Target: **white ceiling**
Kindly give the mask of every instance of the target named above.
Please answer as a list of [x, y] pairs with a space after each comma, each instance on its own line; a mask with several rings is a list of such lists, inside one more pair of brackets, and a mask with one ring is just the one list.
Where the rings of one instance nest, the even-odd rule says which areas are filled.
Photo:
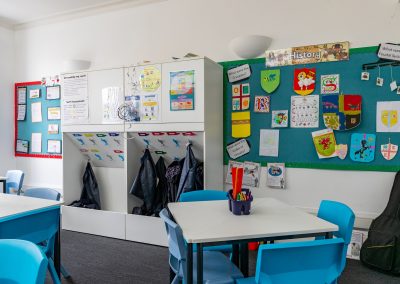
[[10, 28], [14, 28], [20, 26], [31, 23], [78, 14], [85, 14], [102, 11], [111, 8], [117, 8], [117, 6], [138, 5], [153, 2], [159, 2], [154, 0], [0, 0], [0, 25]]

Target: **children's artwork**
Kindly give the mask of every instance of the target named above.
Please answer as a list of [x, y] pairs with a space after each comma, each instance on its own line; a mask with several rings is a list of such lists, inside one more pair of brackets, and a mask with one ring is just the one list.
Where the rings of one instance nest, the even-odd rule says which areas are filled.
[[238, 84], [232, 85], [232, 109], [233, 111], [242, 110], [248, 110], [250, 105], [250, 87], [249, 83], [244, 83], [246, 84]]
[[59, 107], [48, 107], [48, 109], [47, 116], [48, 120], [60, 120], [61, 118], [61, 108]]
[[249, 78], [251, 75], [251, 70], [249, 64], [245, 64], [229, 69], [227, 72], [229, 82], [231, 83], [243, 80]]
[[321, 94], [328, 94], [339, 93], [339, 83], [340, 75], [338, 74], [332, 74], [330, 75], [322, 75], [321, 78]]
[[61, 140], [48, 140], [47, 143], [47, 153], [52, 154], [61, 154]]
[[16, 142], [16, 152], [23, 153], [27, 154], [28, 153], [29, 145], [29, 141], [25, 140], [23, 140], [17, 139]]
[[377, 102], [376, 121], [376, 132], [400, 132], [400, 124], [398, 118], [400, 111], [400, 101], [383, 101], [381, 102]]
[[382, 87], [384, 82], [384, 79], [380, 77], [377, 77], [376, 80], [376, 85], [380, 87]]
[[369, 72], [364, 71], [364, 72], [361, 73], [361, 80], [367, 81], [368, 79], [369, 81], [370, 76]]
[[335, 146], [335, 150], [336, 154], [337, 155], [339, 159], [344, 160], [347, 155], [348, 149], [348, 145], [346, 144], [339, 144]]
[[272, 120], [271, 127], [273, 128], [284, 127], [288, 127], [288, 116], [289, 118], [288, 110], [273, 110], [272, 113]]
[[282, 189], [285, 188], [285, 164], [283, 163], [267, 163], [267, 186], [273, 188], [278, 188]]
[[336, 142], [334, 134], [332, 129], [325, 129], [321, 130], [312, 132], [312, 136], [313, 140], [319, 159], [336, 157], [337, 155], [335, 150]]
[[250, 113], [250, 112], [246, 111], [248, 112], [234, 112], [231, 114], [232, 124], [232, 137], [235, 138], [242, 138], [249, 137], [251, 134]]
[[226, 149], [228, 154], [231, 159], [236, 159], [250, 152], [250, 146], [247, 140], [245, 139], [241, 139], [239, 140], [234, 142], [227, 145]]
[[140, 75], [139, 83], [140, 81], [140, 87], [142, 91], [147, 92], [154, 92], [158, 90], [161, 84], [161, 73], [159, 69], [157, 67], [153, 66], [146, 66], [141, 71], [139, 77]]
[[195, 70], [190, 70], [188, 71], [170, 72], [170, 107], [171, 111], [194, 110], [194, 103], [195, 87], [194, 76]]
[[39, 89], [31, 89], [33, 90], [29, 90], [29, 95], [30, 99], [39, 98], [40, 98], [41, 92], [41, 90]]
[[48, 134], [58, 134], [59, 132], [59, 125], [57, 124], [48, 124]]
[[157, 98], [158, 96], [154, 94], [150, 94], [152, 95], [143, 95], [141, 102], [142, 103], [141, 108], [142, 117], [142, 121], [153, 121], [158, 120], [159, 110], [159, 106]]
[[397, 90], [397, 83], [395, 80], [390, 83], [390, 88], [392, 92]]
[[260, 163], [246, 162], [245, 161], [243, 165], [244, 170], [243, 181], [243, 185], [245, 185], [253, 187], [258, 187], [259, 185], [260, 173], [261, 167]]
[[291, 96], [291, 115], [290, 126], [294, 128], [319, 128], [319, 95], [308, 95], [310, 96], [303, 97], [295, 96]]
[[18, 105], [17, 110], [17, 121], [24, 121], [26, 117], [26, 105]]
[[398, 145], [397, 145], [390, 143], [390, 139], [389, 138], [389, 143], [381, 145], [381, 153], [383, 157], [387, 160], [391, 160], [396, 156], [398, 149]]
[[280, 71], [279, 69], [275, 69], [271, 70], [269, 69], [267, 70], [262, 70], [261, 73], [261, 83], [262, 89], [268, 93], [273, 93], [278, 87], [280, 83]]
[[356, 133], [352, 133], [351, 137], [350, 156], [351, 160], [358, 162], [370, 162], [374, 160], [375, 147], [376, 135], [374, 134]]
[[229, 162], [227, 171], [226, 176], [226, 183], [228, 183], [232, 184], [232, 171], [231, 171], [233, 167], [240, 168], [240, 167], [243, 168], [243, 163], [241, 162], [234, 161], [230, 160]]
[[53, 86], [47, 86], [46, 89], [46, 99], [49, 100], [55, 100], [60, 99], [61, 90], [60, 89], [60, 85], [57, 85]]
[[254, 112], [268, 113], [270, 110], [270, 97], [268, 96], [257, 96], [255, 97], [254, 106]]
[[362, 97], [359, 95], [326, 95], [322, 96], [322, 106], [323, 118], [325, 126], [334, 130], [338, 130], [343, 131], [352, 129], [358, 126], [361, 122], [361, 111]]
[[315, 87], [316, 73], [316, 68], [302, 68], [300, 69], [295, 69], [294, 74], [294, 85], [293, 83], [294, 92], [300, 95], [305, 96], [310, 94], [314, 91]]
[[279, 130], [263, 129], [260, 130], [259, 156], [263, 156], [278, 157], [279, 153]]

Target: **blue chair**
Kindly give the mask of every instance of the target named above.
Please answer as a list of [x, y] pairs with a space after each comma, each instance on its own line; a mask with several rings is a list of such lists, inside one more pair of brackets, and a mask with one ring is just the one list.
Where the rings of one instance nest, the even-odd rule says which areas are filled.
[[[186, 259], [187, 251], [181, 228], [169, 218], [168, 210], [164, 208], [160, 213], [160, 216], [165, 223], [168, 237], [169, 247], [169, 265], [176, 275], [172, 282], [173, 283], [179, 283], [179, 281], [187, 282], [186, 277], [187, 273], [186, 268]], [[239, 269], [233, 264], [229, 260], [225, 255], [219, 252], [211, 251], [204, 251], [203, 258], [203, 278], [205, 283], [234, 283], [235, 279], [242, 278], [243, 276]], [[197, 275], [197, 257], [195, 252], [193, 255], [193, 275]]]
[[39, 248], [34, 244], [28, 241], [13, 239], [4, 239], [0, 241], [0, 283], [5, 284], [43, 284], [45, 280], [47, 263], [47, 258]]
[[247, 284], [251, 283], [264, 284], [308, 284], [312, 283], [325, 284], [329, 284], [334, 283], [341, 272], [340, 267], [341, 257], [344, 245], [343, 239], [337, 238], [331, 239], [311, 241], [269, 244], [260, 246], [257, 260], [255, 277], [240, 279], [235, 280], [237, 284]]
[[[226, 192], [217, 190], [195, 190], [197, 191], [186, 192], [181, 194], [179, 201], [182, 202], [190, 202], [205, 201], [228, 200], [228, 197]], [[208, 246], [204, 247], [204, 250], [211, 251], [218, 251], [226, 253], [232, 253], [232, 245], [218, 245], [216, 246]], [[193, 247], [194, 251], [198, 250], [197, 249], [197, 246]]]
[[354, 223], [355, 215], [351, 208], [344, 204], [336, 201], [322, 200], [319, 208], [317, 216], [320, 218], [337, 225], [340, 229], [338, 231], [333, 233], [335, 237], [340, 238], [344, 240], [344, 245], [342, 253], [341, 266], [341, 272], [345, 269], [346, 260], [347, 248], [351, 240]]
[[[44, 199], [50, 200], [59, 201], [62, 195], [57, 191], [53, 189], [49, 188], [30, 188], [25, 190], [24, 195], [25, 196]], [[48, 267], [54, 283], [59, 282], [58, 276], [55, 269], [53, 258], [54, 253], [54, 249], [55, 235], [48, 240], [49, 241], [43, 242], [39, 244], [42, 249], [49, 259], [49, 265]], [[65, 279], [71, 277], [67, 270], [61, 265], [61, 272]]]
[[6, 174], [7, 179], [6, 184], [6, 193], [11, 194], [9, 193], [14, 193], [11, 191], [11, 187], [12, 188], [17, 191], [16, 194], [20, 194], [22, 187], [24, 178], [24, 174], [22, 171], [18, 170], [8, 170]]

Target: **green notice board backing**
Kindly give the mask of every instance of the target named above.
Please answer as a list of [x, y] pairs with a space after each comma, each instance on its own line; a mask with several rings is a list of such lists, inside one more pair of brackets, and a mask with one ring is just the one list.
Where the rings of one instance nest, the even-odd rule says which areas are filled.
[[[376, 54], [377, 47], [355, 48], [350, 50], [350, 60], [344, 61], [276, 67], [270, 69], [280, 69], [281, 74], [280, 85], [274, 93], [268, 94], [262, 89], [260, 81], [260, 72], [267, 69], [263, 58], [219, 63], [224, 67], [224, 147], [238, 139], [232, 138], [231, 114], [232, 110], [232, 84], [249, 83], [250, 87], [251, 136], [246, 138], [251, 146], [249, 153], [237, 159], [237, 161], [248, 161], [259, 162], [265, 165], [269, 162], [283, 162], [288, 167], [347, 170], [396, 171], [400, 170], [400, 153], [391, 160], [385, 160], [380, 151], [380, 145], [388, 143], [389, 138], [392, 144], [400, 145], [400, 133], [390, 133], [376, 132], [376, 106], [378, 101], [400, 101], [400, 96], [391, 91], [389, 85], [392, 80], [391, 75], [391, 67], [380, 67], [380, 75], [384, 80], [384, 84], [381, 88], [375, 84], [379, 73], [378, 67], [369, 71], [371, 80], [361, 81], [362, 64], [373, 63], [379, 60]], [[322, 110], [320, 88], [320, 76], [330, 74], [340, 74], [340, 93], [347, 94], [358, 94], [362, 96], [362, 105], [361, 124], [352, 130], [344, 131], [334, 131], [337, 144], [347, 144], [350, 150], [351, 133], [363, 133], [376, 134], [375, 160], [368, 163], [355, 162], [350, 159], [349, 152], [344, 160], [337, 158], [319, 159], [312, 140], [312, 132], [326, 128], [322, 118]], [[319, 95], [320, 111], [319, 128], [290, 128], [290, 123], [288, 128], [274, 128], [279, 130], [279, 157], [274, 157], [259, 156], [260, 129], [271, 129], [271, 110], [288, 110], [290, 115], [291, 96], [298, 96], [293, 90], [293, 78], [295, 68], [311, 68], [316, 68], [316, 77], [315, 90], [312, 94]], [[233, 83], [228, 83], [227, 70], [245, 64], [249, 64], [252, 74], [248, 79]], [[254, 97], [270, 95], [270, 113], [254, 113]], [[400, 85], [400, 67], [396, 66], [392, 68], [393, 79]], [[225, 150], [224, 159], [226, 165], [229, 160], [229, 156]]]

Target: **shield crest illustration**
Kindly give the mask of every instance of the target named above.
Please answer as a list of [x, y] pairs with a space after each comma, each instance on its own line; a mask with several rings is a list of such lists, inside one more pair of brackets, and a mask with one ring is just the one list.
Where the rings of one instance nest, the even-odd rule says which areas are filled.
[[280, 83], [280, 70], [278, 69], [274, 69], [272, 70], [262, 70], [261, 73], [261, 85], [264, 91], [268, 92], [266, 93], [271, 93], [275, 91], [278, 87]]
[[395, 125], [398, 121], [398, 111], [396, 110], [383, 110], [381, 113], [381, 120], [383, 124], [389, 128]]
[[348, 145], [346, 144], [339, 144], [335, 146], [335, 150], [338, 157], [343, 160], [347, 155], [348, 149]]
[[381, 153], [383, 157], [387, 160], [391, 160], [392, 159], [396, 156], [398, 149], [398, 145], [392, 144], [390, 142], [387, 144], [382, 144], [381, 147]]
[[345, 95], [326, 95], [322, 96], [322, 104], [323, 118], [325, 126], [334, 130], [338, 130], [342, 131], [352, 129], [356, 127], [360, 124], [361, 120], [361, 107], [362, 97], [359, 95]]
[[376, 135], [374, 134], [358, 133], [354, 133], [351, 135], [351, 139], [350, 156], [351, 160], [358, 162], [371, 162], [374, 160], [375, 150]]
[[316, 69], [314, 68], [303, 68], [299, 69], [295, 69], [294, 74], [294, 79], [293, 83], [294, 92], [300, 95], [305, 96], [310, 94], [314, 91], [315, 87], [316, 73]]
[[325, 130], [321, 130], [313, 132], [312, 133], [313, 140], [319, 159], [325, 158], [329, 158], [337, 156], [336, 155], [335, 148], [336, 142], [334, 134], [332, 130], [330, 129], [323, 129]]

